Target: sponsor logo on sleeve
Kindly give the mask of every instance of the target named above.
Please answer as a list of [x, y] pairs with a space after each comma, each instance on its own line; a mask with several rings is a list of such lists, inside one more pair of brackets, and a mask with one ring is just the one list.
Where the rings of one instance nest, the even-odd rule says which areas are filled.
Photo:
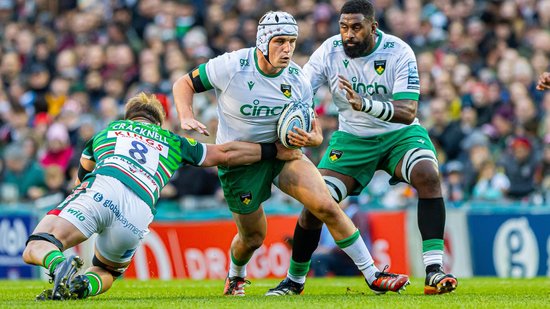
[[419, 81], [419, 76], [417, 68], [417, 65], [415, 61], [410, 61], [408, 64], [408, 89], [419, 89], [420, 82]]
[[191, 138], [189, 138], [185, 137], [185, 138], [191, 146], [195, 146], [197, 145], [197, 141], [195, 139]]

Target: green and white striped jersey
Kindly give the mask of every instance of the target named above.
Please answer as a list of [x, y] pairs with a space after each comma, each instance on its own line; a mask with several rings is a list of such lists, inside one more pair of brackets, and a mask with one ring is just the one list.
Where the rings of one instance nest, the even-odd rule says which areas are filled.
[[86, 176], [97, 174], [106, 175], [116, 178], [132, 190], [150, 206], [153, 213], [155, 213], [154, 206], [158, 200], [161, 190], [168, 182], [177, 169], [184, 164], [199, 166], [204, 162], [207, 151], [207, 146], [192, 139], [181, 137], [156, 125], [129, 120], [121, 120], [110, 123], [108, 127], [98, 133], [88, 141], [81, 156], [96, 162], [95, 169]]
[[200, 74], [200, 78], [206, 89], [215, 89], [218, 102], [218, 116], [219, 120], [216, 143], [222, 143], [232, 141], [242, 141], [260, 143], [269, 143], [277, 140], [276, 124], [283, 109], [287, 104], [296, 101], [304, 102], [313, 105], [313, 94], [311, 86], [300, 66], [292, 61], [288, 67], [273, 75], [267, 75], [259, 69], [256, 48], [246, 48], [216, 57], [201, 65], [192, 74]]
[[[358, 136], [367, 137], [401, 129], [407, 125], [384, 121], [363, 112], [353, 110], [346, 97], [345, 91], [338, 88], [338, 75], [344, 76], [352, 85], [354, 90], [365, 98], [382, 101], [388, 101], [404, 99], [419, 100], [420, 86], [416, 58], [410, 46], [396, 36], [390, 35], [378, 30], [375, 48], [370, 54], [353, 59], [347, 56], [344, 51], [340, 33], [328, 39], [313, 53], [308, 62], [304, 67], [304, 72], [310, 81], [314, 92], [324, 83], [328, 83], [335, 104], [339, 113], [339, 130]], [[418, 125], [418, 119], [414, 119], [413, 125]]]

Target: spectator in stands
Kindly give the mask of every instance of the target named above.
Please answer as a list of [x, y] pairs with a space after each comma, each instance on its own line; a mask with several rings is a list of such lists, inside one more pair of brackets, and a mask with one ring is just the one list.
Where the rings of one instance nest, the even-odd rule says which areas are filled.
[[0, 195], [4, 201], [8, 201], [15, 202], [19, 200], [27, 200], [31, 197], [28, 193], [35, 188], [45, 188], [44, 170], [36, 161], [29, 158], [24, 150], [23, 146], [18, 143], [12, 143], [6, 147], [4, 154], [5, 165], [5, 169], [2, 177]]
[[443, 168], [444, 172], [444, 178], [442, 184], [442, 189], [444, 198], [448, 201], [456, 205], [457, 205], [465, 201], [468, 195], [465, 189], [464, 178], [463, 174], [464, 170], [463, 164], [459, 161], [450, 161], [445, 164]]
[[[262, 12], [271, 9], [287, 9], [295, 13], [302, 35], [293, 59], [302, 66], [328, 33], [338, 32], [337, 14], [345, 0], [317, 1], [303, 0], [298, 7], [287, 1], [210, 1], [208, 5], [194, 6], [190, 2], [150, 0], [133, 1], [35, 1], [30, 6], [24, 1], [7, 0], [0, 8], [0, 149], [21, 141], [30, 134], [41, 140], [52, 123], [63, 121], [62, 110], [71, 109], [78, 115], [91, 114], [98, 116], [98, 122], [117, 117], [116, 108], [137, 89], [151, 89], [170, 96], [171, 83], [207, 58], [254, 44], [257, 22]], [[508, 149], [507, 143], [512, 134], [528, 136], [536, 159], [542, 157], [543, 147], [538, 147], [543, 137], [550, 132], [550, 75], [549, 66], [550, 34], [546, 31], [550, 24], [549, 1], [374, 1], [379, 29], [401, 35], [418, 56], [421, 98], [418, 117], [423, 124], [435, 123], [437, 115], [429, 112], [432, 100], [445, 100], [449, 123], [433, 129], [433, 141], [439, 142], [450, 160], [463, 161], [465, 182], [471, 181], [470, 191], [477, 180], [477, 176], [470, 179], [471, 164], [466, 150], [455, 156], [457, 143], [445, 143], [446, 131], [459, 125], [465, 140], [479, 128], [489, 139], [486, 145], [497, 163]], [[195, 98], [198, 119], [209, 118], [207, 112], [216, 106], [216, 100], [210, 92]], [[328, 106], [332, 99], [322, 87], [317, 93], [318, 106]], [[322, 127], [328, 131], [337, 119], [328, 116]], [[315, 163], [320, 158], [315, 149], [307, 153]], [[68, 125], [73, 147], [77, 129]], [[168, 126], [178, 127], [177, 120], [172, 119]], [[100, 104], [105, 99], [112, 102]]]
[[507, 197], [518, 200], [528, 198], [529, 194], [535, 191], [535, 186], [534, 179], [535, 173], [538, 163], [536, 159], [536, 155], [531, 152], [532, 144], [526, 137], [516, 137], [511, 141], [510, 148], [510, 152], [505, 153], [501, 158], [499, 165], [503, 167], [505, 174], [510, 181], [510, 186], [507, 193]]
[[73, 148], [70, 144], [69, 136], [67, 128], [62, 123], [55, 123], [51, 125], [46, 134], [46, 150], [39, 162], [45, 167], [52, 165], [58, 165], [65, 172], [69, 166], [70, 160], [73, 154]]
[[449, 113], [449, 107], [446, 101], [440, 98], [434, 98], [430, 103], [430, 115], [433, 121], [429, 133], [430, 137], [434, 139], [441, 147], [445, 153], [448, 161], [457, 159], [461, 151], [460, 144], [465, 136], [460, 121], [451, 121]]
[[472, 198], [478, 200], [482, 200], [497, 201], [502, 199], [506, 196], [510, 186], [510, 182], [507, 176], [502, 172], [497, 170], [495, 164], [492, 160], [485, 160], [481, 165], [478, 180], [473, 189]]

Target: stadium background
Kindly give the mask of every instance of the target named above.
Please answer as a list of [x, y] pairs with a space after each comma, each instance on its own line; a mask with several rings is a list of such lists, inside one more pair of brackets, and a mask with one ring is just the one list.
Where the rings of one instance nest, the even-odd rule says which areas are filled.
[[[26, 239], [36, 223], [50, 207], [61, 201], [73, 182], [79, 155], [86, 140], [109, 122], [120, 117], [123, 101], [139, 91], [155, 92], [163, 102], [170, 116], [169, 128], [180, 131], [171, 97], [171, 83], [195, 66], [221, 53], [255, 45], [256, 20], [269, 8], [291, 12], [299, 22], [300, 34], [294, 60], [302, 66], [321, 41], [338, 32], [337, 13], [344, 1], [282, 0], [268, 1], [242, 0], [182, 1], [138, 0], [115, 1], [0, 0], [0, 278], [39, 277], [38, 267], [25, 266], [20, 258]], [[448, 211], [446, 236], [447, 266], [456, 276], [495, 275], [506, 277], [550, 276], [550, 151], [550, 92], [534, 91], [537, 75], [550, 69], [550, 0], [432, 1], [374, 1], [381, 29], [407, 41], [415, 49], [422, 84], [418, 116], [437, 144]], [[230, 239], [236, 231], [219, 189], [215, 169], [183, 168], [164, 192], [155, 224], [126, 276], [142, 278], [223, 278], [226, 274]], [[422, 275], [420, 236], [416, 227], [415, 193], [408, 185], [387, 186], [388, 177], [380, 173], [359, 197], [347, 201], [356, 221], [367, 238], [377, 264], [391, 264], [393, 271]], [[249, 265], [251, 277], [284, 276], [288, 264], [289, 242], [300, 206], [276, 190], [266, 205], [269, 221], [268, 239]], [[337, 126], [337, 118], [327, 89], [321, 89], [316, 95], [316, 108], [327, 139]], [[215, 99], [212, 92], [195, 96], [196, 116], [214, 132], [216, 126]], [[306, 151], [313, 161], [319, 160], [325, 146]], [[89, 258], [90, 243], [74, 249]], [[214, 142], [214, 137], [191, 136], [205, 142]]]

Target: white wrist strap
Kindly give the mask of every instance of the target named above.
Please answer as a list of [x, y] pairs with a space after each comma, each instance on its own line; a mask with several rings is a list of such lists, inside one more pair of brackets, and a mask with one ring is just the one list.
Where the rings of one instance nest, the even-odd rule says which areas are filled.
[[378, 101], [365, 98], [362, 98], [362, 106], [361, 111], [365, 112], [371, 115], [384, 121], [389, 121], [393, 118], [394, 112], [394, 107], [392, 103], [388, 101]]

